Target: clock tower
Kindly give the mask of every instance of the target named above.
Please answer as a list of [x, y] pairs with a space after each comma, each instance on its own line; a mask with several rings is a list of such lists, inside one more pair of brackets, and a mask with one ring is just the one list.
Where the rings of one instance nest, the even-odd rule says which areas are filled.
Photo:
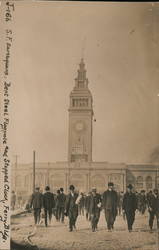
[[92, 95], [88, 87], [88, 80], [86, 77], [86, 72], [85, 65], [83, 60], [82, 58], [79, 67], [77, 77], [75, 80], [75, 85], [73, 89], [70, 94], [69, 118], [69, 128], [68, 151], [68, 161], [71, 162], [77, 162], [75, 161], [82, 162], [91, 162], [92, 160], [92, 129], [93, 109], [92, 105], [93, 101]]

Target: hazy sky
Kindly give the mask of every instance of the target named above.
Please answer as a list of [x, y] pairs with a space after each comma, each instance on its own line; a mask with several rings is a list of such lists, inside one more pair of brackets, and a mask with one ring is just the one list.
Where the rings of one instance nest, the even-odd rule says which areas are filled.
[[86, 66], [90, 89], [93, 95], [95, 116], [97, 121], [93, 123], [93, 161], [100, 161], [138, 163], [150, 161], [150, 156], [159, 145], [159, 99], [157, 95], [159, 91], [159, 58], [158, 54], [159, 48], [158, 38], [159, 16], [159, 8], [158, 3], [106, 3], [52, 2], [35, 2], [24, 1], [16, 3], [13, 25], [14, 39], [12, 50], [12, 85], [11, 92], [12, 96], [11, 111], [11, 137], [12, 155], [19, 154], [19, 162], [31, 162], [33, 149], [37, 150], [37, 162], [67, 161], [68, 143], [68, 117], [69, 95], [74, 86], [74, 79], [77, 74], [78, 65], [83, 55], [82, 48], [84, 48], [84, 59]]

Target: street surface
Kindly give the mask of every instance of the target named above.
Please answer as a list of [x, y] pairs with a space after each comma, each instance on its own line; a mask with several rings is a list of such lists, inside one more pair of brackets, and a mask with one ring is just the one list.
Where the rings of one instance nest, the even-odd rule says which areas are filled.
[[149, 232], [148, 221], [148, 214], [142, 215], [136, 214], [136, 220], [134, 224], [134, 228], [133, 232], [129, 233], [127, 229], [126, 221], [124, 221], [122, 216], [118, 216], [115, 223], [113, 232], [108, 232], [106, 228], [105, 219], [102, 211], [100, 219], [98, 226], [98, 232], [91, 232], [90, 222], [86, 221], [85, 216], [78, 216], [77, 225], [77, 230], [72, 232], [68, 232], [68, 219], [66, 218], [64, 224], [57, 222], [53, 216], [52, 224], [46, 228], [44, 225], [44, 222], [36, 228], [34, 227], [33, 218], [32, 214], [22, 215], [16, 218], [12, 218], [12, 238], [15, 242], [23, 244], [27, 242], [26, 238], [28, 235], [33, 233], [33, 235], [30, 239], [33, 244], [37, 246], [41, 250], [159, 250], [158, 239], [158, 234], [156, 230], [156, 221], [154, 225], [154, 229], [152, 233]]

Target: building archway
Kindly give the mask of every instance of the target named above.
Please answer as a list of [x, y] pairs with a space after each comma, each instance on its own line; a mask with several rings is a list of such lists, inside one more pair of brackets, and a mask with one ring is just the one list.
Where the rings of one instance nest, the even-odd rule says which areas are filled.
[[65, 187], [64, 176], [60, 174], [54, 174], [50, 176], [50, 182], [49, 180], [51, 192], [52, 191], [56, 193], [58, 189], [59, 190], [62, 186], [63, 188]]
[[108, 177], [108, 182], [113, 182], [115, 190], [118, 192], [124, 191], [124, 175], [120, 173], [111, 173], [113, 174], [109, 174]]
[[76, 190], [80, 192], [85, 192], [86, 183], [85, 182], [85, 176], [82, 174], [72, 174], [70, 177], [69, 183], [75, 186]]
[[153, 184], [152, 177], [151, 176], [147, 176], [146, 179], [146, 190], [148, 191], [152, 189], [153, 188]]
[[139, 190], [143, 189], [143, 177], [142, 176], [138, 176], [136, 179], [136, 188]]
[[101, 193], [105, 191], [106, 187], [105, 186], [105, 178], [103, 176], [98, 174], [99, 175], [96, 175], [92, 176], [90, 181], [91, 185], [91, 188], [94, 187], [97, 189], [97, 192]]

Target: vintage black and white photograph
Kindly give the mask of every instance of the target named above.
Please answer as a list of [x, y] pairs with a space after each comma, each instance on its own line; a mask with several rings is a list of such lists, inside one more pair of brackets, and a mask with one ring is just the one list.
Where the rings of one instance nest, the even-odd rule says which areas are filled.
[[[6, 50], [4, 78], [10, 77], [9, 81], [5, 80], [3, 90], [8, 97], [8, 103], [4, 98], [4, 119], [10, 119], [1, 125], [4, 133], [6, 123], [8, 127], [8, 133], [9, 147], [5, 146], [4, 157], [9, 149], [11, 165], [10, 180], [10, 237], [12, 250], [26, 249], [57, 250], [159, 250], [159, 53], [159, 2], [117, 2], [25, 1], [8, 1], [8, 5], [2, 1], [6, 12], [3, 30], [6, 30], [7, 45]], [[2, 215], [0, 220], [6, 228]], [[6, 232], [1, 232], [4, 241]], [[6, 118], [8, 109], [9, 104], [9, 118]], [[7, 167], [5, 158], [5, 172]], [[5, 139], [2, 144], [7, 144]], [[10, 22], [11, 28], [7, 26]]]

